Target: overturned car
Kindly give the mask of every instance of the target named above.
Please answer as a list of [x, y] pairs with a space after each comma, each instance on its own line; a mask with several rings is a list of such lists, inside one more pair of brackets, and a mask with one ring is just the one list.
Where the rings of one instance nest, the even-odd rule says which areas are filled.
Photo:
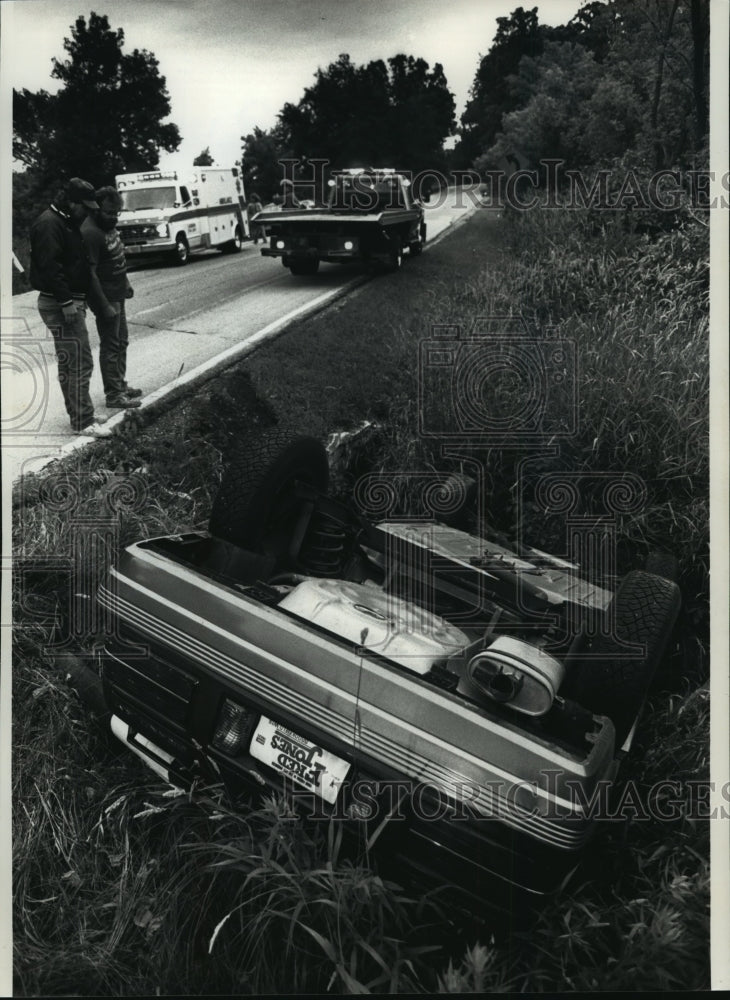
[[652, 674], [661, 659], [680, 605], [677, 584], [650, 572], [632, 571], [613, 590], [581, 577], [570, 563], [524, 546], [518, 550], [447, 524], [402, 518], [376, 523], [328, 495], [328, 460], [322, 443], [273, 430], [227, 468], [206, 530], [147, 540], [129, 546], [98, 593], [107, 633], [99, 664], [112, 730], [121, 741], [168, 781], [185, 786], [198, 776], [224, 782], [234, 796], [285, 788], [299, 809], [315, 817], [338, 817], [356, 840], [405, 872], [447, 883], [487, 904], [502, 907], [554, 891], [576, 865], [595, 823], [592, 806], [600, 789], [612, 781], [633, 733]]

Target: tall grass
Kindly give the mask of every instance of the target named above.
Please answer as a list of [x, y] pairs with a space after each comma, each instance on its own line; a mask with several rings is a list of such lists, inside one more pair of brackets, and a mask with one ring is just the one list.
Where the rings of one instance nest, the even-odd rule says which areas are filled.
[[[524, 460], [529, 457], [534, 476], [548, 472], [594, 473], [639, 476], [648, 492], [642, 507], [618, 518], [619, 566], [623, 573], [653, 549], [671, 550], [678, 558], [687, 608], [702, 625], [702, 642], [706, 644], [709, 559], [708, 320], [708, 238], [704, 220], [687, 215], [678, 227], [656, 238], [625, 230], [620, 219], [597, 222], [589, 212], [545, 211], [509, 215], [502, 228], [504, 259], [496, 268], [491, 254], [484, 266], [437, 287], [439, 302], [432, 323], [459, 322], [466, 331], [478, 318], [521, 314], [534, 338], [563, 338], [576, 344], [577, 431], [565, 440], [549, 440], [522, 450], [484, 446], [482, 456], [488, 469], [488, 514], [498, 528], [542, 547], [560, 545], [564, 538], [564, 515], [555, 520], [528, 495], [516, 502], [521, 475], [526, 485]], [[439, 446], [418, 434], [418, 377], [414, 364], [414, 342], [425, 335], [406, 320], [396, 331], [390, 347], [389, 366], [411, 374], [401, 381], [386, 424], [381, 464], [391, 470], [443, 466]], [[500, 400], [497, 395], [483, 405], [499, 413]], [[454, 410], [453, 398], [443, 399], [444, 412]], [[569, 401], [558, 399], [557, 408], [569, 406]]]
[[333, 823], [304, 826], [282, 800], [268, 799], [261, 808], [242, 817], [221, 814], [228, 826], [214, 841], [192, 846], [173, 882], [175, 898], [189, 898], [191, 888], [204, 905], [189, 919], [206, 948], [208, 964], [229, 969], [235, 979], [243, 970], [251, 992], [390, 992], [419, 986], [418, 961], [435, 946], [421, 944], [418, 933], [442, 915], [433, 903], [407, 896], [398, 886], [383, 879], [355, 857], [340, 857], [341, 826]]
[[[479, 992], [706, 988], [708, 978], [708, 823], [691, 814], [685, 782], [707, 777], [708, 701], [704, 690], [707, 619], [707, 307], [705, 230], [695, 219], [653, 240], [577, 213], [533, 213], [499, 220], [486, 211], [422, 258], [292, 331], [154, 420], [138, 415], [126, 421], [121, 435], [22, 485], [15, 498], [16, 606], [14, 681], [14, 906], [17, 994], [26, 995], [261, 994], [271, 992]], [[535, 468], [638, 474], [648, 485], [647, 503], [618, 523], [622, 571], [655, 545], [678, 554], [685, 609], [668, 670], [654, 687], [643, 727], [623, 773], [644, 793], [667, 776], [681, 783], [679, 814], [672, 820], [607, 824], [597, 837], [577, 881], [544, 907], [532, 932], [504, 943], [489, 925], [460, 920], [380, 877], [367, 858], [342, 854], [335, 828], [303, 828], [279, 800], [250, 811], [233, 810], [215, 786], [177, 795], [153, 779], [88, 717], [49, 653], [66, 602], [67, 575], [51, 559], [68, 554], [76, 521], [115, 519], [116, 527], [97, 572], [130, 540], [205, 525], [225, 454], [275, 420], [320, 435], [374, 418], [383, 427], [366, 466], [411, 471], [443, 465], [437, 449], [418, 433], [418, 345], [437, 323], [470, 323], [477, 315], [523, 313], [537, 336], [550, 324], [578, 345], [579, 431], [556, 452], [536, 451]], [[487, 449], [490, 518], [501, 531], [520, 531], [545, 548], [564, 542], [564, 520], [516, 499], [517, 465], [509, 450]], [[449, 949], [431, 950], [448, 933]]]

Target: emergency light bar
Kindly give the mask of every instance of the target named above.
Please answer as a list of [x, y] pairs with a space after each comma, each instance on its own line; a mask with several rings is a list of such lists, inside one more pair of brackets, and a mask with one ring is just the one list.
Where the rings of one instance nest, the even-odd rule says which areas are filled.
[[339, 170], [333, 171], [334, 174], [347, 175], [354, 176], [362, 174], [378, 175], [379, 174], [393, 174], [397, 171], [393, 168], [353, 167], [355, 168], [346, 168]]
[[138, 182], [153, 181], [176, 181], [178, 176], [176, 171], [161, 172], [151, 172], [126, 175], [128, 179], [124, 182], [120, 182], [119, 186], [132, 186]]

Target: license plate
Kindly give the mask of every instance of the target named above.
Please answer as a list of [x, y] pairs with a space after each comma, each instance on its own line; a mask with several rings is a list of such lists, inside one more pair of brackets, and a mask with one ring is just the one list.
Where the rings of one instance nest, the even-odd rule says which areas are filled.
[[266, 764], [284, 776], [290, 777], [294, 782], [312, 791], [331, 805], [335, 802], [341, 785], [348, 773], [350, 766], [348, 762], [268, 718], [261, 717], [252, 738], [250, 752], [254, 758]]

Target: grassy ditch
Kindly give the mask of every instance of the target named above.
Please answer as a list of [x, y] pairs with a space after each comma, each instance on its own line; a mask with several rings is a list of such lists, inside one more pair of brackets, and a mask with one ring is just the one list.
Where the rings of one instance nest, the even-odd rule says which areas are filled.
[[[709, 702], [706, 691], [708, 559], [707, 490], [707, 299], [705, 230], [693, 219], [655, 241], [577, 213], [535, 213], [503, 219], [485, 211], [398, 274], [382, 277], [290, 331], [156, 417], [130, 415], [118, 435], [21, 486], [15, 499], [14, 811], [16, 995], [137, 995], [161, 993], [414, 992], [700, 989], [708, 986], [709, 825], [699, 817], [687, 781], [707, 779]], [[205, 525], [226, 454], [276, 422], [319, 436], [373, 419], [383, 428], [359, 457], [358, 468], [397, 473], [442, 467], [437, 440], [419, 434], [419, 346], [439, 324], [470, 326], [478, 316], [524, 315], [531, 338], [540, 341], [549, 325], [575, 344], [578, 416], [572, 435], [515, 450], [479, 440], [473, 450], [483, 468], [488, 517], [498, 529], [554, 551], [565, 550], [565, 518], [540, 503], [539, 478], [557, 473], [580, 483], [580, 511], [595, 512], [605, 483], [642, 480], [641, 501], [613, 511], [620, 573], [634, 566], [655, 546], [677, 554], [685, 606], [668, 667], [654, 685], [645, 720], [621, 781], [631, 781], [641, 803], [663, 779], [673, 779], [663, 821], [636, 813], [633, 822], [607, 823], [599, 832], [577, 880], [544, 908], [530, 934], [499, 941], [487, 925], [470, 928], [444, 912], [438, 898], [416, 898], [378, 876], [366, 860], [342, 857], [336, 829], [303, 830], [279, 801], [241, 816], [232, 813], [217, 787], [174, 795], [115, 743], [70, 692], [52, 656], [58, 622], [70, 619], [68, 560], [90, 522], [103, 526], [82, 590], [89, 590], [119, 547], [134, 539]], [[454, 414], [454, 397], [441, 386], [430, 401], [432, 426], [443, 427]], [[510, 409], [509, 380], [487, 385], [491, 407]], [[568, 396], [550, 398], [550, 421], [573, 420]]]

